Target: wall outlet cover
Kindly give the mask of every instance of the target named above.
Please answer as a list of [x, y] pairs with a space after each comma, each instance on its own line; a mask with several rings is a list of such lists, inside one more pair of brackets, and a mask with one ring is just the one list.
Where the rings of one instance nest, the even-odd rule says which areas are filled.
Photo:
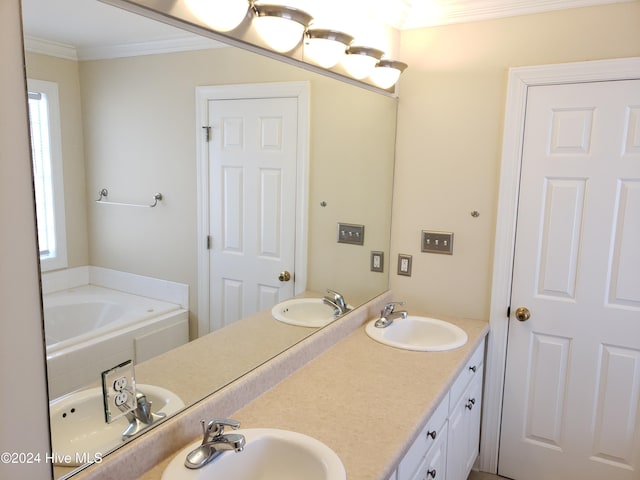
[[112, 368], [102, 372], [102, 384], [105, 418], [106, 423], [111, 423], [127, 414], [137, 407], [136, 392], [133, 360], [128, 360]]
[[397, 274], [404, 276], [411, 276], [412, 260], [412, 255], [400, 254], [398, 256]]
[[380, 251], [371, 251], [371, 263], [370, 268], [372, 272], [384, 272], [384, 252]]

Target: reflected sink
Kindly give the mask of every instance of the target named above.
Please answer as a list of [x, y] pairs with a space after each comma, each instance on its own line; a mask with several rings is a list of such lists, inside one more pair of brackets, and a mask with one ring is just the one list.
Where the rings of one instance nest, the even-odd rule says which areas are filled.
[[324, 326], [336, 319], [335, 308], [323, 302], [322, 298], [294, 298], [280, 303], [274, 306], [272, 310], [272, 316], [277, 320], [291, 325], [316, 328]]
[[234, 434], [244, 435], [246, 442], [243, 452], [226, 451], [202, 468], [193, 470], [183, 466], [187, 454], [200, 445], [200, 441], [195, 442], [182, 450], [171, 461], [163, 472], [162, 480], [195, 480], [218, 479], [249, 480], [346, 480], [346, 474], [343, 464], [335, 452], [323, 443], [311, 437], [296, 432], [274, 429], [242, 429], [233, 431]]
[[415, 351], [443, 351], [457, 348], [467, 343], [467, 336], [466, 332], [454, 324], [434, 318], [410, 315], [405, 318], [395, 319], [387, 328], [378, 328], [374, 326], [376, 319], [366, 325], [365, 332], [375, 341], [397, 348]]
[[[122, 434], [129, 424], [128, 420], [123, 417], [109, 424], [105, 422], [103, 399], [101, 386], [72, 393], [51, 402], [50, 407], [50, 414], [52, 437], [52, 447], [54, 454], [54, 461], [55, 465], [75, 466], [92, 461], [101, 459], [102, 455], [123, 443]], [[184, 403], [179, 397], [169, 390], [153, 385], [137, 384], [136, 388], [145, 394], [148, 401], [152, 401], [152, 409], [154, 413], [162, 412], [170, 415], [184, 408]]]

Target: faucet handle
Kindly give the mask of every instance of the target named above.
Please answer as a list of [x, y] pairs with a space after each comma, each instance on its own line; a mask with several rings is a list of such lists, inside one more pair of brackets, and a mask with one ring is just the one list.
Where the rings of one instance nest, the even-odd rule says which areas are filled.
[[326, 289], [327, 293], [332, 294], [334, 302], [340, 306], [341, 308], [345, 308], [346, 307], [346, 303], [344, 298], [343, 295], [336, 291], [330, 289]]
[[235, 430], [240, 427], [240, 422], [232, 419], [213, 419], [208, 422], [205, 427], [205, 421], [201, 420], [202, 427], [203, 431], [203, 443], [209, 442], [212, 438], [218, 437], [224, 434], [224, 427], [226, 426], [230, 427]]
[[396, 306], [401, 306], [405, 305], [405, 301], [402, 301], [398, 302], [391, 302], [387, 304], [382, 308], [381, 315], [383, 317], [390, 314], [394, 312]]

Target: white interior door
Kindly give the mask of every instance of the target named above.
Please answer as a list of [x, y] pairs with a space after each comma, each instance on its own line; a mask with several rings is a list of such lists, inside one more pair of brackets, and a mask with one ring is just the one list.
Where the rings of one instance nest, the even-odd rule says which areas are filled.
[[[640, 80], [531, 87], [528, 92], [514, 263], [510, 321], [498, 474], [519, 480], [579, 478], [584, 479], [640, 479]], [[528, 308], [531, 317], [524, 322], [515, 319], [518, 306]]]
[[[210, 209], [210, 225], [212, 241], [210, 256], [210, 300], [211, 330], [222, 327], [292, 296], [294, 292], [295, 256], [297, 127], [297, 98], [257, 98], [209, 100], [209, 123], [212, 137], [209, 143]], [[280, 276], [284, 272], [289, 272], [290, 278]]]

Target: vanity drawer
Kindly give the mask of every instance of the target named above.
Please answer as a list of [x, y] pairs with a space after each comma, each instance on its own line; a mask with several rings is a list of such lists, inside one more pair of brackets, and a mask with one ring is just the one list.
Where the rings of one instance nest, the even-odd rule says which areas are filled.
[[421, 464], [426, 454], [439, 437], [446, 433], [446, 420], [448, 415], [449, 401], [449, 394], [447, 393], [438, 406], [400, 463], [397, 470], [397, 480], [407, 480], [412, 479], [417, 469]]
[[450, 390], [450, 409], [453, 409], [457, 402], [469, 383], [478, 375], [481, 375], [481, 366], [483, 365], [484, 357], [484, 352], [485, 342], [483, 341], [476, 349], [454, 382]]

